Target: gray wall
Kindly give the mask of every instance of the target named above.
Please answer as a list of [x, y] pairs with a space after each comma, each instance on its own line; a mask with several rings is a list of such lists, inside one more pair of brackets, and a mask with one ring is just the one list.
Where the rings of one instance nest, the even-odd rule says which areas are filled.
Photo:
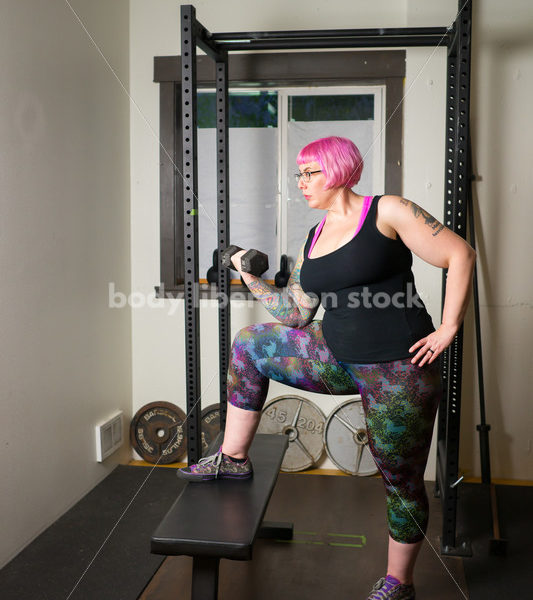
[[[66, 3], [35, 0], [2, 0], [0, 7], [0, 235], [0, 337], [3, 355], [0, 364], [0, 410], [2, 459], [0, 463], [2, 532], [0, 539], [0, 566], [87, 492], [118, 463], [130, 459], [129, 444], [102, 464], [96, 462], [94, 425], [118, 409], [125, 410], [126, 426], [131, 415], [131, 311], [108, 308], [108, 282], [113, 282], [125, 292], [130, 288], [129, 100]], [[70, 3], [127, 88], [129, 80], [129, 1], [79, 0]]]

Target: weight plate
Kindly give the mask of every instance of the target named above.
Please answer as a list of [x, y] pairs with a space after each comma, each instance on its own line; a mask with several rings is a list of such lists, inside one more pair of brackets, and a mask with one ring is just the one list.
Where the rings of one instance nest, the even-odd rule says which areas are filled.
[[325, 425], [324, 438], [327, 454], [334, 464], [342, 471], [353, 475], [368, 476], [377, 473], [378, 469], [368, 447], [368, 440], [365, 417], [361, 399], [355, 398], [346, 401], [339, 405], [329, 416]]
[[203, 409], [201, 414], [202, 428], [202, 456], [206, 456], [209, 447], [220, 431], [220, 404], [213, 404]]
[[284, 457], [281, 467], [281, 471], [290, 472], [302, 471], [314, 465], [322, 456], [324, 449], [323, 435], [325, 422], [325, 415], [314, 403], [300, 396], [287, 395], [275, 398], [265, 405], [258, 429], [260, 433], [285, 434], [289, 436], [289, 445]]
[[130, 430], [130, 441], [133, 447], [145, 461], [152, 463], [166, 464], [177, 462], [180, 456], [184, 453], [186, 445], [184, 430], [186, 416], [184, 412], [174, 404], [166, 402], [152, 402], [139, 409], [131, 421]]

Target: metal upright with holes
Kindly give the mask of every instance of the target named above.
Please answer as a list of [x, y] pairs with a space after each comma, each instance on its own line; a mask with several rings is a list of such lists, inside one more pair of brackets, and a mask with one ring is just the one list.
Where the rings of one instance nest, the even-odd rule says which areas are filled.
[[[445, 183], [444, 224], [462, 237], [466, 238], [467, 191], [470, 184], [468, 166], [470, 87], [470, 72], [472, 7], [469, 1], [458, 16], [452, 31], [453, 35], [448, 46], [447, 76]], [[437, 468], [436, 485], [441, 498], [443, 517], [443, 528], [441, 540], [441, 552], [445, 554], [467, 556], [472, 554], [468, 540], [458, 541], [456, 537], [457, 483], [459, 479], [459, 447], [463, 343], [463, 325], [452, 344], [443, 355], [442, 372], [444, 391], [438, 418]], [[442, 304], [443, 309], [447, 273], [443, 271]]]
[[[221, 424], [223, 428], [226, 414], [226, 377], [229, 359], [230, 339], [229, 275], [220, 262], [220, 251], [229, 244], [228, 97], [228, 52], [240, 50], [273, 50], [307, 48], [373, 48], [425, 46], [448, 46], [447, 76], [445, 224], [464, 238], [466, 233], [467, 148], [469, 132], [470, 60], [472, 0], [459, 0], [459, 14], [452, 27], [258, 32], [245, 32], [212, 34], [197, 21], [194, 6], [188, 5], [181, 6], [182, 81], [174, 88], [174, 94], [181, 92], [181, 113], [183, 137], [181, 146], [168, 140], [177, 159], [182, 151], [184, 260], [183, 267], [185, 322], [188, 462], [197, 462], [201, 456], [200, 410], [201, 406], [199, 327], [198, 218], [196, 83], [196, 46], [200, 47], [215, 63], [216, 73], [217, 141], [218, 268]], [[443, 519], [441, 552], [451, 555], [468, 553], [468, 544], [456, 540], [456, 521], [461, 385], [463, 328], [443, 358], [442, 371], [445, 392], [438, 416], [437, 489], [442, 501]], [[161, 202], [176, 202], [180, 195], [175, 188], [179, 173], [169, 177], [169, 161], [161, 150], [162, 195]], [[161, 106], [167, 106], [172, 100], [172, 89], [167, 85], [162, 87]], [[182, 270], [179, 265], [174, 267], [176, 274]], [[162, 243], [169, 244], [168, 238], [164, 237]], [[443, 295], [446, 278], [443, 274]]]
[[219, 314], [219, 374], [220, 419], [221, 429], [225, 427], [227, 403], [227, 384], [226, 375], [229, 364], [230, 338], [230, 311], [229, 302], [224, 300], [230, 298], [230, 271], [222, 267], [221, 258], [221, 253], [230, 243], [229, 231], [230, 217], [229, 188], [228, 135], [229, 122], [228, 99], [228, 67], [227, 52], [223, 51], [216, 63], [216, 119], [217, 141], [217, 184], [218, 226], [217, 230], [218, 242], [218, 268]]
[[198, 252], [197, 149], [196, 53], [196, 42], [194, 33], [195, 21], [195, 12], [193, 6], [183, 6], [181, 14], [182, 95], [183, 151], [183, 184], [184, 262], [185, 326], [186, 360], [187, 428], [187, 448], [189, 461], [197, 462], [201, 455], [200, 409], [199, 402], [201, 386], [200, 369], [200, 352], [199, 335], [200, 334]]
[[[217, 184], [218, 224], [218, 250], [224, 249], [229, 243], [228, 161], [227, 52], [213, 45], [196, 19], [194, 6], [184, 5], [181, 9], [182, 90], [183, 172], [184, 292], [186, 360], [187, 428], [187, 448], [189, 465], [198, 462], [202, 455], [201, 432], [200, 327], [199, 309], [198, 234], [197, 130], [196, 46], [200, 46], [216, 63], [217, 91], [216, 95], [217, 111]], [[225, 374], [228, 367], [230, 323], [229, 303], [223, 300], [229, 297], [229, 273], [222, 266], [219, 251], [218, 266], [219, 315], [220, 361], [219, 368], [224, 377], [220, 377], [221, 409], [221, 425], [225, 424], [226, 402]]]

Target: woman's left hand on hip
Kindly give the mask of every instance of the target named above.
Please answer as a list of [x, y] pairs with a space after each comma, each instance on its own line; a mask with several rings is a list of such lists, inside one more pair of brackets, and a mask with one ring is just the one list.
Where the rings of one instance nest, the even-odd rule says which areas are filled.
[[415, 352], [418, 348], [418, 351], [411, 361], [414, 365], [419, 361], [419, 366], [422, 366], [426, 363], [431, 364], [452, 342], [459, 328], [442, 324], [436, 331], [421, 339], [408, 349], [410, 353]]

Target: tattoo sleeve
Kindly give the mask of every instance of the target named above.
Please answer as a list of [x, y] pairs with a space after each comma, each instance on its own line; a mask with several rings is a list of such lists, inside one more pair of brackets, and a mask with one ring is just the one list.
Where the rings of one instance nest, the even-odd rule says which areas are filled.
[[410, 201], [400, 197], [400, 203], [405, 206], [410, 208], [416, 218], [421, 216], [425, 222], [425, 224], [433, 230], [432, 236], [436, 236], [444, 229], [444, 225], [439, 222], [439, 221], [416, 204]]
[[319, 299], [307, 295], [300, 286], [300, 272], [303, 261], [303, 254], [304, 248], [302, 247], [299, 254], [285, 290], [281, 290], [269, 284], [260, 278], [249, 274], [242, 277], [255, 298], [261, 301], [270, 314], [282, 323], [288, 326], [301, 328], [310, 323], [317, 311], [320, 303]]

